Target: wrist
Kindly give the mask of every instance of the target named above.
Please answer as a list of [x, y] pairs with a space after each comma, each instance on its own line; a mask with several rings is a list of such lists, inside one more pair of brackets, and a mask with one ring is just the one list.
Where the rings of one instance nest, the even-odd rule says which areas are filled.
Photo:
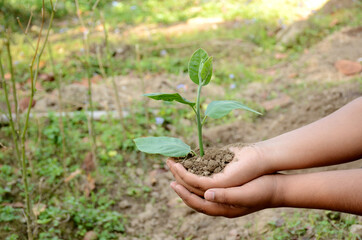
[[273, 179], [274, 187], [273, 196], [271, 200], [271, 207], [277, 208], [275, 207], [281, 207], [285, 206], [285, 182], [286, 184], [285, 178], [286, 176], [282, 174], [276, 174], [274, 175], [270, 175]]
[[260, 170], [261, 175], [270, 174], [274, 173], [279, 170], [275, 165], [274, 161], [275, 157], [274, 158], [275, 155], [274, 150], [264, 141], [262, 142], [258, 142], [249, 146], [254, 149], [256, 156], [258, 167]]

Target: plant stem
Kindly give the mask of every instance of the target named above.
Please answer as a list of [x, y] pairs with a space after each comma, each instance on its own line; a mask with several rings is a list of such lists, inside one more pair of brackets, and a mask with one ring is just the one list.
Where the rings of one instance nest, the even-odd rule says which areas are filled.
[[93, 109], [92, 90], [92, 86], [91, 75], [92, 75], [90, 62], [89, 39], [89, 33], [88, 28], [86, 28], [85, 24], [81, 15], [81, 13], [78, 0], [75, 0], [76, 10], [77, 15], [80, 22], [84, 31], [83, 36], [83, 41], [86, 59], [85, 60], [85, 66], [87, 70], [88, 93], [89, 110], [91, 114], [90, 119], [88, 122], [89, 124], [88, 129], [91, 140], [92, 138], [91, 147], [92, 155], [95, 166], [97, 166], [97, 162], [96, 153], [97, 153], [96, 140], [94, 129], [94, 116]]
[[202, 126], [205, 124], [207, 117], [208, 116], [204, 116], [203, 120], [202, 121]]
[[24, 29], [19, 17], [17, 17], [17, 20], [20, 27], [23, 32], [24, 35], [26, 40], [27, 40], [28, 43], [35, 52], [35, 49], [32, 43], [32, 42], [27, 34], [28, 30], [29, 27], [32, 19], [33, 14], [31, 11], [31, 15], [30, 17], [27, 25], [27, 29]]
[[108, 31], [105, 19], [104, 18], [103, 13], [100, 13], [101, 19], [103, 23], [104, 31], [104, 38], [106, 51], [106, 55], [109, 63], [109, 70], [111, 75], [111, 79], [112, 85], [114, 92], [115, 96], [116, 104], [117, 109], [121, 125], [124, 131], [125, 131], [126, 127], [126, 125], [124, 121], [122, 110], [122, 107], [118, 90], [118, 87], [115, 80], [114, 73], [114, 62], [109, 48], [108, 37]]
[[63, 113], [62, 102], [61, 81], [61, 74], [58, 74], [57, 70], [56, 69], [54, 60], [52, 52], [52, 48], [50, 42], [48, 42], [48, 46], [49, 58], [53, 69], [53, 73], [55, 77], [57, 85], [58, 95], [58, 100], [59, 118], [59, 127], [62, 141], [61, 142], [61, 159], [63, 167], [63, 176], [65, 177], [67, 172], [67, 168], [65, 159], [66, 157], [66, 151], [65, 146], [66, 148], [65, 137], [64, 128]]
[[[140, 46], [138, 43], [136, 44], [135, 45], [136, 60], [137, 64], [136, 65], [138, 76], [141, 71], [141, 66], [140, 62], [141, 58], [140, 50]], [[146, 123], [148, 126], [149, 120], [149, 113], [147, 109], [148, 109], [148, 102], [150, 101], [144, 101], [143, 104], [143, 106], [145, 110]], [[142, 93], [144, 94], [146, 93], [145, 88], [144, 78], [142, 77], [140, 77]]]
[[[27, 231], [28, 239], [33, 240], [33, 235], [32, 228], [33, 224], [32, 211], [27, 175], [26, 171], [27, 171], [25, 160], [25, 150], [23, 144], [25, 147], [25, 142], [21, 137], [20, 147], [19, 143], [20, 121], [18, 109], [17, 92], [12, 61], [12, 57], [10, 49], [10, 43], [9, 38], [10, 40], [9, 34], [5, 43], [8, 55], [9, 66], [11, 74], [11, 79], [13, 90], [13, 94], [15, 109], [16, 127], [12, 117], [12, 113], [10, 105], [8, 102], [8, 95], [7, 98], [7, 102], [9, 114], [15, 147], [16, 155], [22, 170], [22, 177], [25, 194], [25, 199], [26, 205], [25, 212], [27, 227]], [[7, 89], [6, 84], [4, 90], [7, 96]], [[29, 103], [29, 106], [32, 106], [32, 103]], [[21, 153], [19, 152], [21, 147]]]
[[200, 113], [200, 96], [202, 87], [201, 80], [198, 86], [197, 96], [196, 109], [196, 116], [198, 131], [199, 147], [200, 151], [200, 155], [201, 157], [204, 156], [203, 142], [202, 139], [202, 125]]
[[[52, 0], [50, 0], [51, 6], [52, 11], [50, 20], [45, 39], [40, 49], [39, 54], [38, 53], [40, 42], [41, 37], [45, 19], [44, 17], [45, 5], [44, 0], [43, 0], [42, 11], [42, 22], [34, 55], [31, 64], [29, 68], [31, 76], [31, 93], [29, 103], [26, 114], [24, 127], [21, 136], [21, 148], [22, 153], [21, 155], [23, 182], [25, 191], [26, 203], [26, 213], [28, 225], [28, 239], [33, 239], [33, 235], [32, 228], [34, 228], [33, 224], [35, 223], [35, 219], [31, 204], [30, 193], [28, 185], [27, 171], [26, 158], [26, 148], [25, 150], [26, 145], [25, 143], [27, 131], [28, 129], [30, 112], [31, 110], [36, 89], [35, 90], [35, 85], [38, 77], [38, 73], [40, 60], [48, 39], [54, 16], [54, 11], [53, 7]], [[34, 70], [35, 59], [36, 61], [36, 67], [34, 72], [33, 68]]]
[[[11, 79], [12, 86], [13, 96], [15, 111], [16, 129], [18, 130], [20, 127], [19, 111], [18, 104], [18, 100], [16, 88], [16, 83], [14, 73], [14, 71], [12, 59], [10, 44], [10, 30], [8, 30], [8, 34], [6, 39], [5, 40], [5, 44], [7, 51], [8, 59], [9, 63], [9, 67], [10, 71]], [[18, 131], [17, 134], [18, 136]]]
[[15, 128], [14, 120], [13, 120], [11, 107], [10, 103], [8, 90], [7, 88], [7, 84], [5, 80], [5, 76], [1, 58], [1, 52], [0, 54], [0, 69], [1, 77], [3, 84], [4, 94], [5, 92], [5, 98], [9, 116], [9, 120], [12, 133], [13, 140], [15, 148], [15, 153], [18, 161], [20, 162], [20, 155], [18, 138], [18, 134]]

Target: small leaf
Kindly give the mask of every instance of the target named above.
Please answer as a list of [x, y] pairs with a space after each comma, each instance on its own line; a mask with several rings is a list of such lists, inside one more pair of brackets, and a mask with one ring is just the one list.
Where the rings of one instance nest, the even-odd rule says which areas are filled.
[[144, 96], [146, 96], [155, 100], [172, 101], [176, 101], [185, 104], [190, 105], [192, 108], [196, 104], [184, 98], [178, 93], [169, 94], [165, 93], [150, 93], [148, 94], [144, 94]]
[[166, 137], [147, 137], [143, 138], [138, 138], [134, 139], [134, 141], [137, 147], [140, 151], [145, 152], [151, 154], [159, 154], [170, 157], [183, 157], [187, 155], [187, 154], [191, 152], [191, 148], [181, 140], [176, 138]]
[[262, 114], [246, 106], [239, 102], [226, 100], [227, 101], [214, 101], [209, 104], [205, 112], [205, 115], [210, 117], [216, 119], [220, 118], [226, 115], [231, 111], [235, 109], [242, 109], [250, 111], [260, 115]]
[[190, 78], [194, 83], [199, 84], [199, 77], [200, 65], [208, 59], [208, 55], [206, 51], [200, 48], [194, 52], [189, 62], [188, 69], [189, 74]]
[[202, 65], [202, 69], [200, 75], [202, 80], [203, 86], [207, 85], [210, 82], [212, 75], [213, 68], [212, 63], [213, 57], [209, 57], [206, 62]]
[[38, 218], [37, 223], [43, 225], [48, 223], [53, 220], [51, 218], [47, 218], [45, 219], [39, 219]]

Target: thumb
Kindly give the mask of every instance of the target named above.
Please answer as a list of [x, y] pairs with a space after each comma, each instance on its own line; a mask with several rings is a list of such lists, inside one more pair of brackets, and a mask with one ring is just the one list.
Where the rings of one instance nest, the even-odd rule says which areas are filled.
[[238, 204], [240, 201], [241, 196], [240, 195], [240, 191], [239, 187], [235, 187], [231, 188], [216, 188], [207, 190], [204, 194], [204, 198], [209, 201], [214, 202], [225, 204]]

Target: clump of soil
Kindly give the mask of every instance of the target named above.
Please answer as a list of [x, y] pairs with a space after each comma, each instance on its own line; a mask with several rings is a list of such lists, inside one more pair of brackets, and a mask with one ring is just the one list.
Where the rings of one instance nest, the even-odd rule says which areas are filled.
[[190, 172], [197, 175], [205, 176], [209, 176], [215, 173], [221, 172], [226, 166], [226, 165], [232, 161], [234, 157], [234, 153], [227, 148], [207, 148], [203, 157], [199, 157], [199, 151], [200, 150], [196, 151], [197, 155], [188, 157], [183, 159], [176, 159], [176, 162], [180, 163]]

